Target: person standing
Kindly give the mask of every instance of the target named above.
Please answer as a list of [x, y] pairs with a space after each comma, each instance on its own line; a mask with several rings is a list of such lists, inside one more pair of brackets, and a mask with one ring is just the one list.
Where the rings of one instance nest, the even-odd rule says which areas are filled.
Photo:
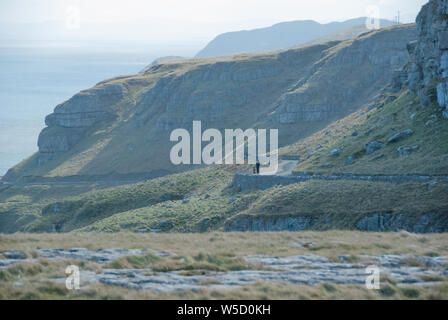
[[256, 173], [259, 174], [260, 172], [260, 163], [258, 159], [256, 162]]

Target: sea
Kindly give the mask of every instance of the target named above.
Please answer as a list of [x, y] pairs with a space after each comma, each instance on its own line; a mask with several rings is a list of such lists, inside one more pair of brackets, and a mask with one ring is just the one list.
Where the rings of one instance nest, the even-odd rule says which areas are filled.
[[122, 75], [128, 75], [137, 73], [158, 57], [172, 55], [189, 57], [193, 56], [201, 48], [196, 44], [178, 44], [102, 43], [92, 43], [30, 42], [0, 42], [0, 176], [4, 175], [8, 169], [30, 156], [38, 150], [37, 143], [39, 133], [45, 126], [44, 120], [46, 115], [50, 114], [56, 105], [68, 99], [81, 90], [89, 88], [103, 80]]

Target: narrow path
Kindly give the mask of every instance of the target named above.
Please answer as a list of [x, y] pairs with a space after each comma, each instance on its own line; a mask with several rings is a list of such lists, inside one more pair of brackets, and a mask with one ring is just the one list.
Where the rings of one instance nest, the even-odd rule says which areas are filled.
[[293, 170], [296, 165], [297, 167], [298, 161], [296, 160], [279, 160], [278, 168], [275, 172], [271, 169], [267, 167], [261, 167], [260, 170], [260, 175], [270, 175], [287, 176], [292, 174], [292, 170]]

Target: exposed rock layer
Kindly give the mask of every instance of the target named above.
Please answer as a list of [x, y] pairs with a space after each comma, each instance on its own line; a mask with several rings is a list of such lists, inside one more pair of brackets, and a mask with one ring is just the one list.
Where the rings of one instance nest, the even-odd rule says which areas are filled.
[[91, 127], [98, 122], [115, 118], [115, 113], [112, 108], [118, 102], [125, 97], [128, 92], [127, 88], [122, 84], [111, 84], [109, 85], [99, 85], [92, 89], [80, 92], [67, 101], [60, 104], [54, 109], [54, 112], [46, 117], [45, 122], [47, 126], [41, 133], [38, 140], [39, 154], [38, 163], [43, 164], [71, 149], [83, 136], [87, 128]]
[[411, 54], [411, 59], [408, 66], [408, 70], [407, 83], [409, 87], [417, 92], [421, 100], [421, 105], [426, 106], [431, 102], [437, 100], [439, 106], [443, 108], [443, 115], [448, 119], [448, 2], [444, 0], [430, 0], [427, 4], [423, 6], [416, 20], [418, 31], [418, 41], [409, 43], [408, 49]]
[[[280, 146], [290, 143], [371, 102], [383, 87], [389, 83], [395, 69], [402, 68], [408, 59], [406, 44], [416, 38], [416, 25], [403, 25], [373, 31], [354, 40], [321, 44], [274, 54], [226, 59], [200, 59], [158, 64], [147, 69], [142, 74], [105, 81], [91, 89], [83, 91], [56, 107], [54, 112], [45, 119], [48, 126], [42, 131], [38, 141], [39, 151], [36, 164], [26, 166], [27, 173], [9, 171], [4, 180], [16, 179], [22, 176], [38, 176], [53, 169], [62, 163], [43, 165], [64, 154], [70, 154], [64, 161], [65, 175], [115, 172], [151, 171], [155, 169], [173, 170], [169, 160], [169, 140], [166, 136], [175, 128], [189, 128], [194, 120], [201, 120], [203, 127], [224, 128], [272, 127], [280, 129]], [[114, 131], [99, 130], [100, 123], [107, 123], [108, 119]], [[95, 146], [91, 143], [94, 139], [108, 141]], [[101, 158], [97, 156], [107, 145], [108, 149]], [[74, 159], [81, 154], [92, 158], [84, 159]]]

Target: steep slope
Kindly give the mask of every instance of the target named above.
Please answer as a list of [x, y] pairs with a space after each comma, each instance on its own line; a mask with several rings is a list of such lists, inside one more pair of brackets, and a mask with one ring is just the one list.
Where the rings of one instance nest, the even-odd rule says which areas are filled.
[[[196, 56], [196, 58], [212, 57], [237, 54], [238, 53], [252, 53], [276, 50], [293, 46], [297, 46], [321, 37], [334, 33], [351, 26], [358, 25], [364, 25], [366, 18], [357, 18], [341, 22], [335, 22], [324, 24], [319, 23], [311, 20], [295, 21], [279, 23], [269, 27], [263, 28], [225, 33], [219, 35], [209, 43]], [[393, 25], [393, 22], [386, 20], [380, 20], [380, 26], [385, 27]]]
[[47, 127], [41, 133], [38, 141], [39, 152], [10, 170], [3, 180], [36, 179], [28, 176], [77, 176], [94, 179], [107, 176], [121, 178], [125, 175], [152, 177], [193, 168], [186, 166], [173, 166], [169, 160], [169, 151], [173, 144], [169, 142], [170, 130], [182, 127], [188, 129], [194, 120], [201, 120], [204, 128], [279, 128], [279, 145], [290, 144], [323, 128], [330, 123], [369, 103], [390, 80], [395, 69], [403, 67], [409, 58], [405, 44], [416, 38], [414, 25], [402, 25], [371, 32], [353, 40], [334, 42], [272, 54], [253, 56], [238, 56], [226, 59], [192, 59], [179, 62], [155, 65], [142, 74], [130, 76], [124, 76], [101, 82], [93, 88], [82, 92], [56, 107], [53, 113], [46, 118]]
[[333, 174], [348, 173], [374, 175], [379, 174], [404, 174], [444, 175], [448, 174], [448, 129], [442, 115], [442, 110], [434, 103], [422, 109], [416, 94], [405, 90], [399, 97], [389, 96], [394, 101], [372, 109], [364, 108], [334, 123], [309, 137], [282, 149], [282, 153], [300, 156], [301, 160], [295, 170], [297, 172], [319, 172], [323, 174]]
[[[177, 125], [188, 125], [192, 119], [202, 119], [208, 124], [243, 125], [248, 124], [277, 126], [286, 132], [284, 142], [306, 135], [301, 129], [311, 123], [308, 136], [293, 143], [285, 142], [280, 154], [301, 157], [295, 174], [306, 172], [330, 173], [448, 175], [448, 132], [444, 86], [446, 82], [444, 35], [448, 19], [446, 1], [431, 0], [422, 10], [417, 19], [418, 41], [413, 43], [415, 31], [413, 26], [401, 26], [369, 33], [354, 40], [304, 48], [273, 55], [216, 60], [191, 60], [180, 63], [157, 65], [141, 76], [110, 80], [97, 86], [122, 84], [127, 96], [137, 97], [135, 103], [107, 109], [93, 109], [108, 119], [102, 122], [90, 108], [85, 117], [67, 117], [51, 116], [49, 120], [64, 124], [92, 124], [81, 140], [68, 151], [41, 166], [51, 168], [66, 161], [65, 166], [76, 165], [70, 158], [85, 137], [100, 136], [108, 125], [118, 128], [128, 122], [133, 133], [149, 125], [162, 133]], [[7, 228], [0, 223], [0, 231], [70, 231], [74, 230], [112, 232], [123, 230], [139, 231], [192, 232], [213, 230], [250, 231], [354, 229], [372, 231], [448, 232], [448, 183], [441, 181], [399, 183], [347, 180], [312, 180], [260, 190], [241, 190], [231, 184], [232, 176], [242, 166], [213, 166], [126, 186], [93, 191], [68, 197], [51, 197], [31, 207], [22, 193], [7, 187], [0, 191], [0, 218], [12, 225]], [[224, 104], [220, 89], [228, 83], [225, 93], [241, 87], [244, 94], [250, 89], [274, 87], [277, 96], [268, 103], [257, 100], [259, 113], [256, 120], [246, 116], [255, 106], [243, 104], [235, 110]], [[409, 40], [409, 55], [400, 47]], [[217, 105], [222, 107], [211, 114], [204, 112]], [[10, 175], [24, 173], [19, 165]], [[234, 118], [215, 119], [230, 112]], [[161, 144], [151, 156], [155, 158], [162, 149]], [[22, 165], [31, 167], [30, 172], [37, 172], [30, 162]], [[197, 105], [203, 107], [199, 113], [193, 114]], [[128, 149], [138, 164], [140, 158]], [[93, 157], [98, 166], [106, 164]], [[392, 68], [398, 65], [405, 67], [397, 71]], [[280, 78], [275, 71], [282, 66]], [[112, 141], [118, 137], [115, 133], [110, 135]], [[138, 88], [129, 81], [140, 83]], [[25, 203], [21, 210], [19, 202]]]
[[407, 68], [407, 77], [403, 83], [407, 85], [418, 94], [422, 106], [424, 107], [437, 100], [438, 105], [443, 109], [443, 116], [448, 119], [448, 2], [441, 0], [432, 0], [423, 7], [416, 20], [418, 25], [418, 32], [419, 36], [418, 41], [411, 43], [409, 49], [412, 53], [412, 58]]
[[394, 81], [374, 105], [337, 122], [324, 130], [288, 148], [284, 152], [300, 154], [303, 160], [295, 170], [300, 171], [319, 171], [337, 173], [343, 172], [377, 174], [448, 174], [448, 128], [446, 124], [447, 113], [446, 94], [448, 49], [447, 14], [448, 7], [445, 1], [431, 1], [422, 8], [417, 18], [418, 40], [409, 43], [410, 60], [403, 70], [396, 73]]

